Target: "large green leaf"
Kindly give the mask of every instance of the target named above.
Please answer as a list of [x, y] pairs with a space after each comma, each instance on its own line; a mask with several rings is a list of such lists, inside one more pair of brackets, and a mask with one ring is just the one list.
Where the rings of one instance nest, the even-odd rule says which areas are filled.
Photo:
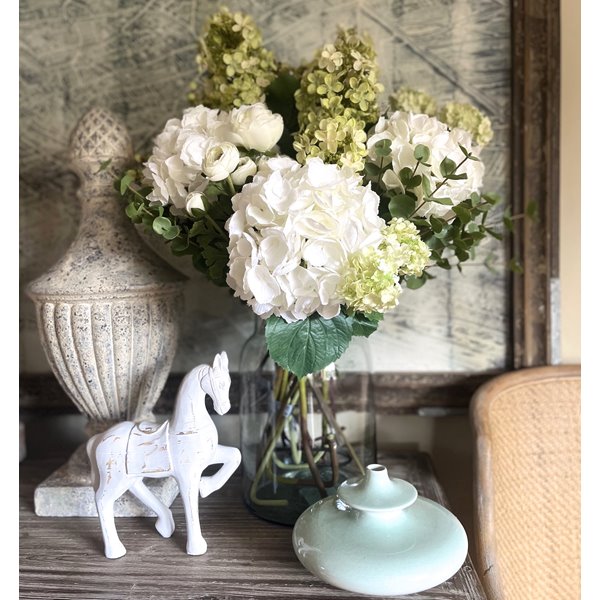
[[347, 318], [351, 321], [353, 335], [357, 336], [368, 337], [377, 330], [379, 323], [383, 318], [383, 314], [379, 313], [372, 313], [368, 315], [361, 313], [357, 313]]
[[305, 320], [289, 323], [280, 317], [272, 316], [267, 320], [265, 332], [268, 350], [273, 360], [281, 366], [300, 377], [319, 371], [335, 361], [343, 354], [348, 347], [352, 336], [352, 326], [350, 321], [345, 315], [339, 315], [331, 319], [325, 319], [317, 314], [313, 314]]

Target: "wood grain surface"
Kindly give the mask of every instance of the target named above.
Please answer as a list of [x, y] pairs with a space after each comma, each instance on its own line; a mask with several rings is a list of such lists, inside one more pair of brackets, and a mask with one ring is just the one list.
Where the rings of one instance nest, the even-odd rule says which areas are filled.
[[[128, 553], [114, 562], [104, 557], [99, 523], [96, 518], [60, 518], [36, 517], [33, 511], [33, 493], [35, 486], [61, 464], [61, 459], [26, 459], [20, 466], [20, 598], [40, 600], [89, 600], [104, 599], [177, 600], [181, 599], [224, 600], [255, 600], [261, 598], [308, 600], [331, 598], [349, 600], [369, 597], [340, 590], [323, 583], [307, 571], [296, 558], [291, 541], [292, 528], [266, 522], [250, 514], [242, 501], [239, 476], [235, 477], [218, 492], [200, 502], [200, 521], [209, 550], [204, 556], [192, 557], [185, 553], [185, 524], [179, 496], [172, 506], [177, 529], [171, 539], [163, 539], [154, 531], [154, 518], [118, 518], [117, 528]], [[381, 462], [387, 466], [392, 475], [406, 479], [415, 485], [420, 494], [447, 506], [445, 495], [435, 477], [428, 455], [422, 453], [381, 457]], [[462, 568], [452, 579], [428, 591], [401, 597], [410, 600], [486, 600], [469, 556]]]

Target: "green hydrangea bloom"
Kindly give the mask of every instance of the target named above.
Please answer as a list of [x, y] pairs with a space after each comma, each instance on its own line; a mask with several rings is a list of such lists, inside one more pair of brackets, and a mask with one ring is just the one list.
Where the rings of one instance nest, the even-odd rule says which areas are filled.
[[393, 111], [399, 111], [410, 112], [418, 114], [426, 114], [430, 116], [435, 116], [437, 111], [437, 104], [434, 98], [424, 92], [407, 87], [401, 87], [395, 94], [389, 97], [390, 106]]
[[228, 110], [232, 108], [265, 101], [265, 90], [277, 75], [277, 65], [272, 53], [263, 47], [261, 34], [251, 17], [240, 12], [232, 13], [225, 6], [208, 20], [203, 37], [199, 41], [199, 51], [196, 58], [201, 76], [200, 85], [193, 81], [190, 86], [189, 101], [195, 105], [200, 103], [208, 107]]
[[420, 276], [427, 265], [430, 257], [431, 251], [427, 244], [422, 240], [416, 227], [412, 222], [402, 218], [393, 218], [388, 225], [384, 233], [384, 250], [391, 258], [389, 259], [396, 264], [399, 272], [404, 275], [411, 276]]
[[378, 249], [368, 248], [360, 252], [356, 253], [350, 258], [349, 266], [339, 291], [347, 306], [352, 309], [367, 314], [374, 312], [382, 313], [391, 310], [397, 305], [399, 296], [402, 291], [399, 281], [399, 277], [392, 264], [387, 263], [385, 259], [385, 253]]
[[316, 55], [312, 62], [303, 70], [299, 89], [294, 93], [298, 115], [299, 130], [295, 136], [293, 146], [297, 153], [296, 159], [302, 163], [309, 157], [321, 157], [325, 162], [348, 166], [358, 171], [362, 169], [367, 151], [365, 130], [377, 121], [379, 114], [377, 98], [383, 87], [378, 81], [378, 68], [375, 62], [375, 53], [371, 42], [368, 38], [359, 36], [355, 28], [339, 29], [335, 42], [324, 46]]
[[431, 252], [428, 246], [422, 240], [415, 225], [406, 219], [393, 218], [383, 232], [383, 239], [377, 248], [368, 247], [350, 257], [349, 264], [339, 291], [349, 308], [365, 313], [378, 312], [382, 313], [390, 310], [396, 306], [401, 292], [400, 276], [420, 276], [428, 263]]
[[479, 146], [484, 146], [492, 140], [493, 136], [493, 132], [490, 119], [475, 107], [467, 103], [450, 102], [442, 108], [437, 117], [451, 128], [457, 127], [467, 131], [472, 135], [474, 143]]

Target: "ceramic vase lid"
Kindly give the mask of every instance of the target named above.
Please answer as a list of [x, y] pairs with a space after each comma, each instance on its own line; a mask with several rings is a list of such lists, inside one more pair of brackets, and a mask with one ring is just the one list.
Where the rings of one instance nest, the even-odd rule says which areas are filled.
[[345, 481], [337, 488], [337, 494], [319, 501], [306, 510], [296, 522], [293, 533], [293, 544], [298, 559], [313, 574], [333, 586], [357, 593], [388, 596], [416, 593], [436, 586], [450, 578], [459, 570], [467, 556], [467, 537], [464, 528], [453, 514], [436, 502], [419, 496], [414, 486], [401, 479], [390, 477], [384, 465], [368, 465], [365, 475]]

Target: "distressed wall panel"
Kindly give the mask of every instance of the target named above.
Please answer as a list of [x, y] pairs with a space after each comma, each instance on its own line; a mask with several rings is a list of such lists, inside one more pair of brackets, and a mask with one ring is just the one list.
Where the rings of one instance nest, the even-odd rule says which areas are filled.
[[[75, 0], [20, 0], [20, 136], [20, 181], [21, 367], [24, 372], [44, 372], [49, 370], [38, 339], [32, 303], [24, 295], [21, 288], [60, 258], [75, 234], [80, 211], [75, 195], [77, 181], [66, 163], [68, 135], [81, 115], [92, 105], [101, 104], [121, 115], [129, 125], [136, 148], [147, 149], [167, 118], [177, 114], [186, 106], [185, 90], [195, 71], [195, 41], [204, 19], [222, 4], [215, 1]], [[280, 59], [295, 63], [311, 58], [316, 49], [335, 35], [336, 25], [356, 26], [371, 33], [377, 47], [386, 93], [404, 84], [425, 89], [440, 100], [469, 101], [490, 115], [497, 135], [482, 156], [486, 164], [486, 188], [507, 198], [509, 192], [510, 56], [510, 0], [265, 0], [227, 3], [230, 8], [249, 11], [262, 29], [266, 43]], [[437, 271], [437, 278], [418, 291], [406, 290], [399, 306], [370, 340], [375, 371], [473, 371], [502, 369], [510, 363], [508, 290], [503, 245], [491, 239], [479, 251], [478, 260], [464, 269], [464, 273]], [[183, 333], [173, 370], [179, 373], [210, 359], [217, 349], [226, 349], [235, 365], [241, 342], [252, 331], [252, 315], [223, 289], [216, 289], [185, 263], [174, 259], [154, 239], [145, 237], [150, 245], [189, 277]], [[489, 270], [483, 263], [492, 253], [497, 269]]]

